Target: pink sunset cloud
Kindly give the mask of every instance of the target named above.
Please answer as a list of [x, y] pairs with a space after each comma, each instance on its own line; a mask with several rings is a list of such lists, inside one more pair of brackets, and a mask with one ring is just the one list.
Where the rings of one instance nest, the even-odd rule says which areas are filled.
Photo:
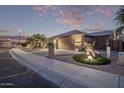
[[[44, 5], [40, 6], [34, 6], [34, 10], [39, 11], [37, 12], [41, 15], [40, 16], [44, 15], [44, 14], [49, 12], [54, 15], [57, 16], [56, 22], [61, 24], [65, 24], [73, 26], [79, 26], [85, 23], [86, 21], [86, 17], [89, 15], [94, 15], [96, 13], [100, 13], [105, 15], [106, 16], [112, 16], [115, 11], [115, 7], [119, 7], [117, 6], [96, 6], [80, 5], [73, 5], [55, 6], [47, 5]], [[91, 28], [96, 28], [95, 23], [92, 27], [91, 25]]]
[[104, 6], [98, 6], [96, 9], [97, 12], [105, 14], [107, 16], [112, 16], [113, 15], [113, 11], [114, 7], [112, 8], [113, 7], [108, 7], [108, 8]]
[[[85, 19], [82, 15], [81, 17], [81, 13], [78, 11], [72, 11], [74, 10], [67, 8], [69, 9], [65, 10], [58, 11], [56, 15], [59, 17], [57, 20], [58, 23], [61, 23], [70, 25], [75, 26], [79, 26], [85, 22]], [[70, 11], [70, 12], [69, 13], [69, 11]]]
[[38, 11], [39, 14], [40, 12], [40, 16], [41, 16], [50, 10], [53, 6], [51, 5], [42, 5], [38, 6], [34, 6], [33, 9], [37, 11]]
[[93, 30], [100, 29], [103, 25], [104, 27], [104, 23], [103, 20], [101, 20], [97, 21], [95, 24], [91, 24], [88, 28], [89, 30]]
[[84, 23], [85, 22], [83, 18], [82, 19], [78, 18], [74, 19], [76, 18], [61, 18], [56, 21], [59, 23], [67, 24], [73, 26], [77, 26], [77, 27]]

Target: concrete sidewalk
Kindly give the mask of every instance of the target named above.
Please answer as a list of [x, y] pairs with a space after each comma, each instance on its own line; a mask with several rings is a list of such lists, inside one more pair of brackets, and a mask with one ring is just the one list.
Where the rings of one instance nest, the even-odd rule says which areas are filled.
[[29, 53], [30, 52], [25, 52], [19, 49], [13, 48], [14, 49], [10, 50], [11, 55], [22, 64], [28, 67], [39, 74], [43, 77], [57, 85], [57, 86], [62, 87], [91, 87], [100, 88], [98, 87], [105, 88], [111, 88], [124, 87], [124, 77], [114, 74], [97, 70], [81, 66], [76, 66], [78, 65], [71, 64], [56, 60], [50, 59], [33, 54]]

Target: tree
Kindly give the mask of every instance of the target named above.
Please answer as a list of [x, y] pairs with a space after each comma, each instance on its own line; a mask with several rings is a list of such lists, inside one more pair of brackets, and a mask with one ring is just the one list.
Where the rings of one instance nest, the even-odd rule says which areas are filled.
[[117, 25], [120, 25], [120, 27], [118, 27], [114, 33], [115, 38], [118, 39], [119, 39], [122, 34], [122, 33], [124, 29], [124, 6], [121, 6], [118, 12], [115, 14], [116, 16], [114, 20], [116, 21]]
[[29, 38], [27, 39], [26, 44], [31, 46], [31, 48], [44, 48], [47, 43], [47, 37], [46, 39], [45, 35], [35, 34], [33, 35]]
[[33, 38], [29, 37], [30, 38], [27, 38], [26, 42], [25, 42], [27, 47], [30, 48], [32, 48], [33, 44]]
[[85, 53], [89, 58], [96, 57], [96, 54], [93, 48], [95, 43], [95, 41], [89, 42], [88, 44], [88, 41], [84, 41], [83, 44], [83, 46]]

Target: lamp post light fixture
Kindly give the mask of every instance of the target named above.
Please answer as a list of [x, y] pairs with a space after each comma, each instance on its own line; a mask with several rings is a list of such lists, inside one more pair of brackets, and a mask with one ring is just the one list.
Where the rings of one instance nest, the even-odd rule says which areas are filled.
[[87, 58], [89, 61], [90, 63], [93, 58], [88, 51], [87, 53], [86, 51]]
[[93, 60], [92, 56], [88, 55], [88, 59], [91, 63], [92, 58]]
[[19, 36], [19, 45], [18, 43], [20, 49], [20, 41], [21, 29], [18, 30]]

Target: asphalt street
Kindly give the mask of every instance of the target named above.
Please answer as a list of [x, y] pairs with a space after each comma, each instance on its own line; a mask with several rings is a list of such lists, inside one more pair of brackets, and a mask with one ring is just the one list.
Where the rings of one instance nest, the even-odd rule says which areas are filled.
[[0, 88], [10, 88], [8, 87], [13, 88], [53, 88], [58, 87], [49, 81], [40, 76], [39, 75], [28, 68], [23, 66], [23, 65], [20, 64], [13, 58], [12, 57], [9, 53], [9, 49], [0, 49]]

